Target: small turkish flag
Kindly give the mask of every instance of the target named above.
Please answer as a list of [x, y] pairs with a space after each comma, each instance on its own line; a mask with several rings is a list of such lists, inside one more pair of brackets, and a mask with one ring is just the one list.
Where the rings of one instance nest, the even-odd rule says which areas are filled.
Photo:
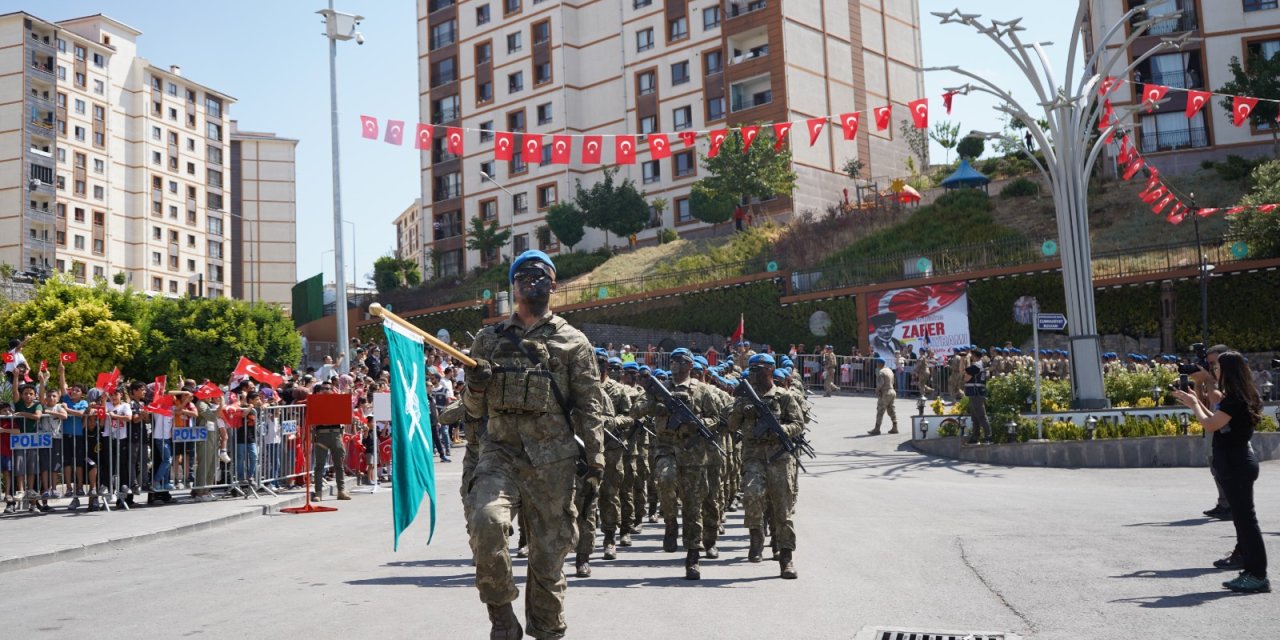
[[1114, 117], [1114, 109], [1110, 99], [1105, 99], [1103, 105], [1104, 109], [1102, 114], [1099, 119], [1097, 127], [1099, 131], [1103, 131], [1109, 126], [1111, 121]]
[[1160, 171], [1154, 166], [1147, 167], [1148, 173], [1148, 180], [1146, 186], [1149, 189], [1160, 183]]
[[402, 144], [404, 124], [404, 121], [394, 120], [388, 120], [384, 138], [384, 142], [398, 146]]
[[216, 385], [211, 382], [207, 382], [197, 388], [194, 394], [198, 399], [207, 400], [223, 396], [221, 389]]
[[1186, 116], [1189, 120], [1206, 105], [1212, 97], [1212, 93], [1207, 91], [1193, 90], [1187, 92]]
[[813, 118], [806, 121], [806, 125], [810, 136], [810, 146], [814, 146], [819, 135], [822, 131], [826, 124], [827, 120], [824, 116], [819, 118]]
[[1241, 206], [1232, 207], [1227, 209], [1224, 215], [1231, 216], [1237, 215], [1245, 211], [1246, 207]]
[[761, 126], [743, 126], [740, 131], [744, 143], [742, 152], [745, 154], [749, 153], [750, 148], [758, 135]]
[[909, 102], [908, 104], [913, 120], [914, 126], [918, 129], [927, 129], [929, 126], [929, 107], [927, 97]]
[[1208, 217], [1216, 213], [1221, 209], [1218, 208], [1203, 208], [1205, 209], [1200, 209], [1195, 213], [1199, 217]]
[[1122, 178], [1126, 181], [1130, 180], [1135, 174], [1145, 166], [1145, 160], [1139, 157], [1137, 157], [1134, 161], [1128, 164], [1123, 173]]
[[166, 393], [162, 390], [158, 390], [155, 394], [151, 403], [145, 406], [145, 410], [148, 412], [168, 417], [172, 417], [175, 403], [173, 396]]
[[660, 160], [670, 157], [671, 153], [669, 145], [669, 141], [666, 134], [660, 133], [655, 133], [648, 136], [648, 141], [651, 159]]
[[362, 137], [369, 139], [377, 139], [379, 132], [378, 121], [376, 117], [361, 115], [360, 118], [362, 126]]
[[0, 360], [5, 364], [10, 364], [15, 362], [15, 357], [13, 353], [9, 352], [6, 352], [0, 355]]
[[542, 136], [539, 134], [524, 134], [521, 145], [522, 149], [522, 158], [526, 163], [531, 165], [540, 163], [542, 154]]
[[44, 372], [48, 370], [48, 365], [47, 360], [41, 360], [40, 367], [39, 371]]
[[279, 387], [283, 382], [283, 377], [275, 373], [266, 370], [256, 363], [242, 356], [236, 368], [232, 374], [236, 376], [245, 376], [259, 382], [266, 383], [274, 389]]
[[1269, 204], [1265, 205], [1257, 206], [1257, 210], [1261, 213], [1271, 213], [1275, 212], [1280, 205], [1274, 204]]
[[567, 135], [555, 135], [552, 140], [552, 151], [551, 160], [552, 164], [570, 164], [572, 151], [572, 137]]
[[631, 165], [635, 163], [636, 157], [636, 143], [634, 135], [617, 135], [615, 138], [615, 163]]
[[76, 352], [60, 352], [60, 361], [63, 363], [73, 363], [77, 361], [77, 356]]
[[952, 110], [953, 99], [957, 92], [953, 91], [947, 91], [942, 96], [946, 113], [949, 115], [951, 114]]
[[450, 153], [456, 155], [462, 155], [464, 152], [463, 138], [465, 134], [461, 128], [451, 127], [446, 128], [447, 140], [447, 148]]
[[883, 107], [878, 107], [874, 109], [874, 115], [875, 117], [877, 130], [882, 131], [888, 129], [891, 117], [892, 105], [888, 105]]
[[509, 132], [496, 132], [494, 139], [494, 149], [495, 159], [501, 161], [510, 161], [513, 159], [514, 143], [514, 135]]
[[858, 131], [860, 120], [860, 112], [854, 112], [841, 115], [840, 120], [843, 130], [845, 140], [854, 140]]
[[1152, 213], [1159, 214], [1168, 206], [1175, 201], [1175, 196], [1172, 194], [1167, 194], [1152, 207]]
[[1121, 138], [1119, 146], [1117, 159], [1120, 164], [1126, 164], [1126, 165], [1132, 161], [1137, 151], [1130, 146], [1128, 135]]
[[710, 141], [710, 146], [707, 157], [712, 158], [716, 157], [728, 133], [726, 129], [712, 130], [709, 135]]
[[156, 393], [164, 393], [167, 389], [167, 375], [159, 375], [154, 380], [154, 386], [153, 388]]
[[1142, 92], [1142, 102], [1148, 106], [1148, 111], [1152, 110], [1157, 102], [1163, 99], [1168, 92], [1169, 87], [1161, 85], [1144, 84]]
[[433, 125], [419, 123], [416, 128], [415, 141], [415, 148], [419, 150], [429, 150], [432, 146], [434, 131]]
[[794, 123], [787, 122], [782, 123], [776, 123], [773, 125], [775, 137], [774, 152], [780, 152], [785, 145], [789, 133]]
[[1153, 204], [1161, 198], [1168, 195], [1168, 191], [1162, 184], [1140, 195], [1140, 199], [1147, 204]]
[[697, 132], [693, 131], [685, 131], [678, 134], [686, 149], [696, 146], [697, 136]]
[[292, 371], [290, 367], [286, 366], [285, 365], [282, 369], [283, 374], [287, 377], [292, 376]]
[[100, 373], [97, 378], [95, 387], [100, 389], [109, 395], [114, 393], [120, 377], [120, 373], [118, 367], [109, 373]]
[[589, 135], [583, 136], [582, 157], [583, 164], [600, 164], [602, 155], [603, 137], [599, 135]]
[[1233, 122], [1235, 127], [1242, 127], [1251, 114], [1258, 102], [1257, 98], [1239, 96], [1235, 96], [1233, 100]]

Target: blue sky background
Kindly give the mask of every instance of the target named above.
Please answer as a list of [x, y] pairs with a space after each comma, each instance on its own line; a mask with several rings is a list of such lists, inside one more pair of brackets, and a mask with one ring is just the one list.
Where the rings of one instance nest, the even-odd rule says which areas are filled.
[[[299, 139], [297, 173], [298, 277], [309, 277], [323, 268], [327, 282], [334, 278], [333, 245], [327, 42], [317, 10], [327, 6], [326, 0], [221, 0], [209, 3], [177, 2], [173, 0], [55, 0], [30, 4], [0, 0], [0, 13], [23, 10], [53, 21], [102, 12], [141, 31], [139, 53], [157, 66], [180, 65], [185, 76], [238, 98], [230, 113], [243, 130], [264, 131]], [[366, 16], [361, 28], [367, 43], [339, 42], [338, 69], [344, 217], [355, 224], [355, 255], [361, 283], [375, 258], [395, 250], [393, 219], [420, 194], [417, 154], [410, 146], [396, 147], [360, 139], [358, 114], [416, 122], [418, 82], [415, 3], [411, 0], [344, 0], [335, 8]], [[941, 25], [929, 12], [956, 8], [1009, 20], [1024, 11], [1025, 39], [1058, 43], [1049, 49], [1059, 73], [1064, 65], [1075, 3], [1060, 0], [1020, 3], [991, 0], [970, 0], [962, 4], [940, 0], [920, 0], [925, 66], [957, 64], [992, 79], [1021, 96], [1030, 92], [1021, 76], [993, 44], [963, 25]], [[993, 98], [977, 95], [956, 98], [951, 119], [961, 122], [961, 131], [1000, 129]], [[951, 73], [928, 73], [925, 79], [934, 121], [945, 117], [940, 98], [942, 88], [963, 82]], [[351, 226], [345, 227], [349, 280], [351, 272]], [[934, 145], [935, 162], [942, 160], [942, 150]]]

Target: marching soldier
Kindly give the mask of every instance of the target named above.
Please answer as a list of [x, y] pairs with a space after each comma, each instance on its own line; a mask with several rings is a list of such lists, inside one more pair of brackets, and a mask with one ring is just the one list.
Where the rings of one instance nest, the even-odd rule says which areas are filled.
[[956, 348], [948, 362], [948, 394], [952, 402], [958, 402], [963, 389], [964, 377], [964, 370], [967, 365], [966, 354], [966, 349], [963, 347]]
[[935, 392], [931, 386], [933, 358], [933, 351], [927, 347], [920, 355], [916, 362], [915, 371], [920, 397], [924, 399]]
[[888, 434], [898, 434], [895, 404], [896, 398], [896, 392], [894, 388], [894, 373], [885, 361], [877, 356], [876, 361], [879, 365], [876, 375], [876, 386], [877, 404], [875, 425], [868, 435], [880, 435], [883, 416], [887, 413], [891, 421], [892, 427]]
[[624, 478], [621, 500], [621, 533], [617, 546], [628, 547], [632, 545], [630, 535], [639, 533], [646, 504], [646, 485], [649, 474], [648, 444], [649, 434], [643, 425], [644, 393], [637, 383], [639, 365], [632, 361], [623, 363], [621, 367], [621, 382], [629, 397], [629, 414], [633, 420], [626, 439], [627, 445], [623, 458]]
[[823, 352], [824, 390], [824, 397], [831, 397], [834, 392], [838, 391], [837, 378], [838, 367], [836, 357], [834, 353], [832, 345], [826, 345]]
[[604, 534], [603, 558], [608, 561], [616, 558], [615, 535], [620, 517], [620, 489], [623, 477], [623, 454], [626, 447], [624, 439], [631, 419], [624, 411], [618, 409], [615, 399], [628, 411], [630, 398], [617, 382], [609, 378], [609, 358], [606, 349], [596, 348], [595, 352], [601, 384], [605, 394], [604, 435], [605, 460], [603, 477], [600, 483], [598, 495], [594, 495], [581, 484], [583, 480], [579, 479], [579, 491], [575, 499], [578, 512], [578, 537], [575, 561], [576, 577], [591, 577], [589, 559], [594, 546], [597, 518]]

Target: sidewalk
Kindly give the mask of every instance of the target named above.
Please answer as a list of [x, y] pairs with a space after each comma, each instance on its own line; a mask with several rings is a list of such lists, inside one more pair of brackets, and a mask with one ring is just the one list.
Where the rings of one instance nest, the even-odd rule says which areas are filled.
[[6, 542], [0, 549], [0, 573], [18, 570], [128, 547], [138, 543], [167, 538], [276, 512], [281, 508], [303, 504], [305, 497], [303, 490], [291, 490], [275, 496], [265, 493], [259, 498], [224, 498], [215, 502], [195, 503], [183, 492], [174, 494], [178, 501], [170, 505], [144, 506], [145, 498], [129, 511], [120, 510], [88, 512], [84, 506], [74, 511], [67, 511], [68, 499], [50, 501], [55, 509], [47, 514], [20, 514], [0, 517], [0, 528]]

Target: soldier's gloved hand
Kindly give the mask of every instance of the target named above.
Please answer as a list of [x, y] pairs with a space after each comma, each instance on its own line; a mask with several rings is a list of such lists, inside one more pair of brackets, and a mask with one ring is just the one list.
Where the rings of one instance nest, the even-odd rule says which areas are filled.
[[748, 403], [743, 406], [742, 411], [742, 415], [746, 418], [752, 419], [756, 418], [758, 414], [757, 407], [753, 404]]
[[682, 437], [691, 437], [697, 433], [698, 429], [698, 425], [693, 422], [687, 422], [682, 424], [678, 428], [678, 434]]
[[475, 359], [475, 366], [465, 367], [465, 379], [469, 388], [479, 391], [483, 391], [487, 386], [493, 375], [492, 365], [489, 361], [482, 359]]
[[584, 478], [584, 482], [590, 489], [593, 493], [598, 491], [604, 475], [604, 470], [602, 466], [596, 465], [590, 465], [587, 473]]
[[670, 415], [670, 411], [665, 404], [660, 403], [656, 403], [654, 406], [653, 412], [656, 416], [661, 417], [666, 417]]

